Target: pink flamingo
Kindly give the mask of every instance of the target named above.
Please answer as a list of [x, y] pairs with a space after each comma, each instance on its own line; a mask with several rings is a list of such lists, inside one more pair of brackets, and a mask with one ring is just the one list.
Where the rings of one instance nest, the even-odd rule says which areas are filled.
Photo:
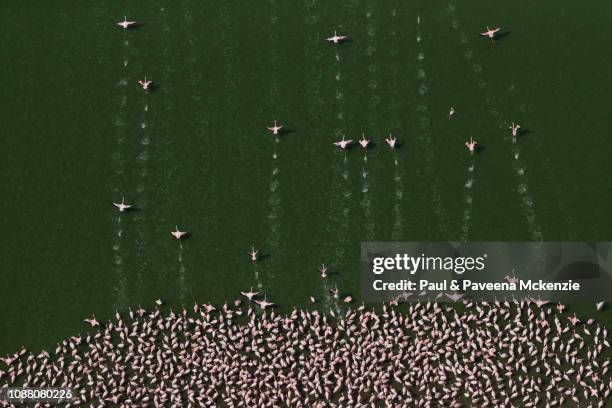
[[362, 134], [362, 139], [359, 140], [359, 144], [365, 149], [367, 149], [371, 141], [370, 140], [365, 138], [365, 134]]
[[264, 297], [264, 300], [257, 301], [256, 299], [255, 303], [257, 303], [262, 309], [266, 310], [265, 309], [274, 305], [274, 303], [270, 302], [267, 301], [266, 297]]
[[138, 82], [142, 87], [145, 90], [149, 90], [149, 89], [153, 83], [153, 81], [149, 80], [148, 81], [145, 74], [145, 79], [143, 80], [139, 80]]
[[252, 249], [249, 253], [248, 251], [248, 253], [252, 261], [257, 261], [257, 256], [258, 252], [253, 246]]
[[515, 283], [515, 284], [519, 282], [519, 279], [514, 276], [514, 274], [511, 278], [509, 275], [506, 275], [503, 279], [510, 283]]
[[318, 269], [321, 274], [322, 277], [327, 277], [327, 272], [328, 268], [324, 265], [326, 264], [322, 264], [320, 268]]
[[397, 142], [397, 138], [393, 137], [390, 133], [389, 138], [385, 139], [385, 141], [389, 146], [391, 149], [395, 149]]
[[508, 128], [512, 131], [512, 135], [515, 139], [518, 136], [521, 126], [513, 122], [511, 126]]
[[127, 21], [127, 17], [125, 15], [124, 20], [124, 21], [117, 23], [117, 25], [125, 29], [127, 29], [135, 25], [137, 23], [133, 21]]
[[126, 205], [123, 197], [121, 203], [112, 203], [120, 212], [124, 212], [125, 210], [129, 210], [132, 206], [127, 204]]
[[495, 42], [495, 38], [496, 34], [500, 31], [500, 27], [494, 28], [495, 29], [490, 29], [487, 25], [487, 30], [483, 32], [480, 33], [481, 36], [484, 36], [490, 38], [493, 43]]
[[274, 124], [275, 125], [271, 127], [267, 127], [265, 128], [271, 132], [275, 135], [279, 135], [282, 131], [283, 129], [283, 125], [277, 125], [277, 121], [275, 119]]
[[579, 318], [577, 318], [575, 314], [572, 316], [567, 317], [567, 318], [570, 322], [572, 325], [576, 325], [576, 324], [581, 322]]
[[470, 140], [470, 141], [465, 143], [465, 145], [472, 154], [474, 153], [476, 148], [477, 142], [478, 141], [474, 141], [471, 137]]
[[240, 292], [243, 296], [247, 297], [247, 299], [251, 300], [260, 292], [253, 292], [252, 287], [251, 288], [249, 292]]
[[334, 31], [334, 36], [325, 39], [327, 41], [334, 44], [338, 44], [348, 38], [346, 37], [348, 36], [341, 35], [337, 35], [337, 33], [338, 32]]
[[332, 143], [336, 146], [342, 149], [345, 149], [353, 143], [353, 140], [345, 140], [345, 139], [344, 135], [342, 139], [343, 140]]
[[175, 226], [175, 231], [171, 231], [170, 233], [177, 239], [180, 239], [188, 234], [188, 232], [184, 231], [180, 231], [178, 228], [178, 226]]

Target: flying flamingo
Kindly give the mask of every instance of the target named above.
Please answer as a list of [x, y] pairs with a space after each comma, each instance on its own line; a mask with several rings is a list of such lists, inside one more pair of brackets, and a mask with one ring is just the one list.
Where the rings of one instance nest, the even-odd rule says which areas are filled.
[[480, 33], [480, 35], [486, 37], [490, 38], [493, 43], [495, 42], [495, 38], [496, 34], [500, 31], [500, 28], [499, 27], [492, 29], [490, 29], [487, 25], [487, 30], [483, 32]]
[[120, 212], [124, 212], [125, 210], [129, 210], [132, 206], [127, 204], [126, 205], [123, 197], [121, 203], [112, 203]]
[[175, 231], [171, 231], [170, 233], [177, 239], [180, 239], [188, 234], [188, 232], [184, 231], [180, 231], [178, 228], [178, 226], [175, 226]]
[[266, 310], [265, 309], [274, 305], [275, 304], [267, 301], [266, 297], [264, 297], [264, 300], [257, 301], [256, 299], [255, 303], [257, 303], [262, 309]]
[[515, 124], [514, 121], [511, 126], [507, 129], [509, 129], [512, 131], [512, 135], [515, 139], [518, 136], [519, 132], [519, 131], [521, 127], [519, 124]]
[[252, 247], [252, 250], [249, 252], [248, 253], [252, 261], [257, 261], [257, 253], [260, 252], [254, 249], [256, 248]]
[[371, 141], [370, 140], [365, 138], [365, 134], [362, 134], [362, 139], [359, 140], [359, 144], [365, 149], [367, 149]]
[[321, 274], [322, 277], [327, 277], [327, 272], [328, 268], [324, 265], [326, 264], [322, 264], [320, 268], [318, 269]]
[[397, 142], [397, 138], [393, 137], [390, 133], [389, 138], [385, 139], [385, 141], [389, 146], [391, 149], [395, 149]]
[[515, 276], [511, 277], [508, 275], [507, 274], [504, 278], [507, 282], [512, 283], [519, 283], [519, 279]]
[[243, 296], [247, 297], [247, 299], [251, 300], [260, 292], [253, 292], [252, 287], [251, 287], [249, 292], [240, 292]]
[[337, 33], [338, 32], [334, 31], [334, 36], [325, 39], [327, 41], [334, 44], [338, 44], [348, 38], [346, 37], [348, 36], [341, 35], [337, 35]]
[[265, 128], [271, 132], [275, 135], [279, 135], [282, 131], [283, 129], [283, 125], [277, 125], [277, 121], [275, 119], [274, 124], [275, 125], [271, 127], [267, 127]]
[[353, 143], [353, 140], [345, 140], [345, 139], [344, 135], [342, 139], [343, 140], [332, 143], [336, 146], [342, 149], [345, 149]]
[[125, 15], [124, 17], [124, 21], [117, 23], [117, 25], [125, 29], [127, 29], [135, 25], [137, 23], [133, 21], [127, 21], [127, 17]]
[[465, 143], [465, 145], [472, 154], [474, 153], [476, 148], [477, 142], [478, 141], [474, 141], [471, 137], [470, 140], [470, 141]]
[[93, 326], [98, 326], [100, 325], [99, 321], [95, 320], [95, 314], [92, 319], [84, 319], [84, 322], [88, 323], [90, 326], [95, 327]]
[[455, 294], [445, 293], [443, 294], [451, 300], [451, 301], [455, 302], [459, 300], [464, 297], [464, 294]]
[[145, 90], [149, 90], [149, 89], [153, 83], [153, 81], [149, 80], [148, 81], [145, 74], [145, 79], [143, 80], [139, 80], [138, 82], [142, 87]]

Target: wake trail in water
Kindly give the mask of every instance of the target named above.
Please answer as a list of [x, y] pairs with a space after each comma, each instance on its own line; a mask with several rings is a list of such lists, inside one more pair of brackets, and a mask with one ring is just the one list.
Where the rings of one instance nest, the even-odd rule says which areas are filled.
[[469, 234], [471, 224], [472, 214], [472, 204], [473, 200], [471, 190], [475, 182], [474, 172], [475, 168], [475, 162], [472, 156], [467, 171], [468, 169], [468, 175], [466, 181], [464, 185], [466, 192], [463, 200], [465, 207], [462, 218], [461, 236], [460, 237], [459, 242], [467, 242]]
[[[366, 11], [368, 41], [365, 53], [370, 61], [368, 66], [369, 78], [367, 87], [370, 91], [370, 96], [368, 104], [368, 112], [367, 121], [368, 131], [374, 134], [378, 134], [378, 124], [376, 111], [380, 102], [380, 98], [377, 93], [378, 85], [378, 80], [377, 76], [378, 68], [376, 58], [371, 58], [376, 51], [374, 40], [375, 29], [372, 23], [373, 4], [369, 1], [367, 12]], [[372, 216], [372, 209], [371, 204], [373, 199], [370, 191], [368, 155], [366, 150], [363, 160], [361, 175], [362, 177], [362, 183], [361, 187], [362, 199], [360, 203], [363, 211], [364, 222], [366, 233], [366, 237], [365, 241], [373, 241], [374, 239], [376, 222]]]
[[[183, 23], [185, 30], [189, 34], [186, 41], [191, 47], [190, 55], [186, 58], [186, 63], [189, 67], [187, 68], [188, 72], [195, 72], [196, 52], [194, 48], [194, 36], [192, 26], [193, 15], [192, 14], [192, 1], [182, 1], [183, 19]], [[184, 251], [182, 243], [179, 240], [178, 265], [178, 279], [179, 293], [178, 297], [182, 306], [186, 306], [186, 296], [189, 285], [188, 274], [183, 258]], [[199, 103], [200, 87], [198, 81], [194, 80], [192, 89], [194, 90], [195, 94], [194, 99]], [[198, 109], [195, 116], [200, 124], [201, 121], [201, 115]], [[194, 106], [199, 106], [196, 102]]]
[[[397, 44], [397, 37], [395, 29], [391, 28], [388, 34], [392, 38], [391, 45], [388, 49], [389, 55], [393, 61], [391, 65], [392, 77], [389, 102], [389, 108], [391, 112], [390, 125], [394, 131], [398, 129], [400, 125], [399, 118], [399, 106], [398, 101], [399, 85], [399, 66], [397, 58], [399, 51]], [[402, 241], [404, 232], [404, 221], [402, 213], [403, 195], [404, 188], [402, 178], [402, 172], [400, 164], [400, 156], [394, 151], [394, 218], [395, 218], [391, 237], [393, 241]], [[395, 21], [397, 15], [396, 10], [391, 10], [391, 19]]]
[[[116, 85], [120, 90], [121, 95], [118, 109], [113, 121], [115, 132], [115, 148], [112, 154], [112, 164], [114, 172], [112, 192], [115, 200], [122, 198], [125, 193], [124, 186], [122, 182], [125, 177], [125, 157], [124, 146], [126, 138], [127, 94], [127, 89], [128, 79], [126, 70], [129, 41], [126, 36], [123, 41], [124, 51], [123, 73]], [[123, 220], [120, 212], [115, 221], [115, 238], [113, 243], [114, 273], [114, 286], [111, 288], [115, 295], [114, 307], [117, 309], [124, 309], [126, 305], [126, 293], [127, 277], [124, 270], [123, 239]]]
[[179, 268], [179, 277], [178, 281], [179, 287], [179, 300], [182, 306], [186, 305], [185, 304], [185, 295], [187, 287], [186, 280], [186, 269], [183, 262], [183, 246], [181, 241], [179, 240], [178, 260]]
[[[531, 241], [543, 241], [542, 230], [537, 218], [533, 204], [534, 200], [529, 191], [526, 165], [520, 160], [520, 149], [518, 145], [514, 144], [511, 150], [513, 170], [517, 179], [516, 191], [520, 201], [523, 215], [526, 220]], [[484, 94], [484, 100], [488, 108], [488, 112], [493, 116], [499, 129], [506, 129], [511, 121], [503, 119], [495, 96], [485, 91], [489, 83], [482, 77], [483, 70], [482, 65], [475, 60], [472, 65], [472, 69], [480, 92]], [[469, 47], [470, 40], [466, 33], [462, 32], [460, 36], [460, 42], [466, 49], [464, 56], [466, 60], [472, 61], [474, 57], [474, 52]], [[451, 26], [453, 30], [457, 30], [461, 24], [460, 20], [456, 19], [451, 22]], [[447, 9], [447, 14], [450, 15], [454, 12], [455, 8], [451, 3]], [[506, 134], [504, 139], [509, 140]], [[517, 141], [512, 137], [513, 142]]]
[[[282, 212], [282, 201], [280, 193], [280, 162], [279, 158], [280, 154], [279, 149], [280, 137], [276, 134], [272, 150], [273, 167], [270, 176], [268, 205], [269, 203], [269, 212], [267, 216], [270, 231], [269, 240], [270, 249], [273, 254], [271, 258], [272, 262], [280, 252], [280, 219]], [[269, 98], [275, 120], [279, 120], [279, 113], [277, 105], [279, 95], [278, 78], [278, 66], [280, 59], [278, 51], [278, 29], [277, 24], [278, 18], [276, 0], [267, 0], [271, 6], [271, 10], [269, 14], [270, 20], [270, 34], [268, 39], [269, 63], [272, 73], [271, 78]], [[274, 275], [273, 268], [268, 268], [268, 279], [274, 280]], [[256, 272], [255, 277], [257, 280], [258, 287], [262, 286], [260, 276]]]
[[[140, 142], [140, 152], [137, 157], [139, 165], [139, 180], [137, 186], [137, 198], [138, 206], [145, 209], [148, 203], [147, 194], [148, 169], [149, 147], [151, 142], [147, 122], [147, 115], [149, 108], [147, 94], [144, 94], [143, 99], [140, 127], [141, 131]], [[147, 245], [148, 230], [146, 231], [147, 220], [146, 211], [139, 211], [133, 218], [136, 222], [137, 234], [137, 254], [139, 261], [139, 265], [137, 269], [137, 281], [138, 297], [141, 294], [144, 284], [143, 276], [147, 269], [148, 265], [148, 261], [145, 252]]]
[[[322, 65], [322, 61], [324, 53], [320, 45], [321, 39], [321, 35], [319, 30], [320, 24], [320, 14], [314, 0], [305, 0], [305, 25], [309, 27], [308, 32], [310, 33], [308, 45], [305, 50], [306, 59], [314, 62], [310, 65], [313, 71], [309, 71], [306, 83], [306, 92], [308, 103], [308, 110], [309, 116], [314, 118], [322, 116], [321, 111], [327, 99], [321, 97]], [[328, 278], [323, 278], [322, 287], [323, 285], [323, 304], [326, 308], [330, 308], [333, 302], [329, 291], [330, 287], [327, 281]], [[318, 127], [314, 127], [315, 131], [313, 135], [313, 140], [321, 140], [322, 135]], [[308, 145], [306, 153], [315, 154], [316, 142]]]
[[[152, 102], [148, 104], [150, 109], [154, 99], [163, 97], [163, 112], [155, 110], [155, 115], [161, 117], [168, 118], [172, 118], [176, 109], [173, 97], [175, 62], [176, 58], [171, 57], [171, 52], [175, 50], [175, 45], [172, 40], [172, 28], [170, 24], [171, 18], [168, 17], [167, 11], [172, 9], [165, 3], [159, 1], [156, 5], [159, 11], [159, 17], [158, 24], [164, 34], [164, 38], [161, 48], [161, 54], [164, 65], [158, 89], [149, 95]], [[157, 167], [167, 166], [166, 181], [162, 182], [157, 193], [168, 198], [167, 206], [174, 206], [178, 204], [171, 200], [176, 195], [169, 193], [170, 188], [177, 188], [171, 184], [176, 181], [174, 176], [179, 170], [181, 160], [175, 160], [175, 152], [171, 147], [173, 140], [168, 140], [165, 145], [160, 150], [162, 155], [159, 159], [161, 164]], [[178, 273], [178, 298], [182, 306], [184, 306], [185, 293], [187, 285], [185, 284], [187, 272], [184, 261], [182, 244], [179, 239], [179, 252], [177, 258], [176, 270]], [[162, 121], [163, 125], [156, 133], [165, 134], [169, 135], [174, 133], [171, 120], [167, 119]]]
[[[349, 184], [348, 159], [346, 151], [341, 151], [342, 156], [341, 163], [335, 160], [332, 185], [330, 193], [330, 222], [328, 223], [327, 232], [331, 234], [335, 232], [338, 234], [338, 238], [334, 244], [335, 248], [334, 253], [334, 258], [332, 264], [336, 267], [341, 264], [345, 251], [345, 247], [347, 243], [347, 230], [349, 219], [350, 200], [351, 194]], [[335, 99], [336, 101], [335, 118], [337, 125], [334, 131], [335, 139], [338, 140], [346, 136], [346, 131], [344, 127], [344, 99], [342, 84], [342, 80], [341, 59], [338, 53], [338, 47], [336, 47]], [[336, 298], [330, 297], [330, 286], [328, 279], [324, 279], [324, 288], [327, 297], [325, 306], [329, 308], [334, 307], [339, 314], [340, 311], [339, 303]]]
[[443, 237], [450, 237], [448, 230], [448, 221], [441, 200], [439, 182], [437, 175], [435, 155], [435, 151], [432, 145], [429, 130], [431, 122], [427, 100], [428, 88], [427, 75], [424, 64], [425, 56], [423, 49], [423, 39], [422, 35], [423, 19], [418, 12], [417, 17], [416, 57], [417, 77], [418, 88], [417, 88], [418, 96], [420, 100], [417, 105], [417, 111], [420, 116], [418, 126], [420, 130], [420, 134], [416, 139], [416, 144], [425, 163], [424, 173], [421, 177], [431, 189], [431, 198], [437, 222], [440, 228], [440, 232]]
[[[343, 158], [341, 164], [336, 161], [332, 177], [338, 181], [338, 187], [331, 189], [330, 222], [328, 225], [333, 225], [338, 238], [334, 244], [335, 246], [333, 266], [337, 267], [343, 263], [348, 243], [348, 230], [350, 222], [350, 212], [352, 201], [351, 199], [352, 195], [350, 177], [348, 163], [348, 151], [343, 151]], [[335, 119], [337, 123], [334, 132], [337, 141], [347, 135], [345, 120], [346, 120], [344, 86], [342, 69], [341, 46], [336, 46], [335, 77]], [[348, 21], [354, 21], [356, 17], [356, 13], [358, 2], [353, 0], [350, 4], [344, 5], [349, 11]], [[335, 297], [327, 303], [332, 303], [337, 313], [341, 312], [339, 300]], [[328, 297], [330, 292], [329, 281], [324, 279], [325, 289]], [[334, 215], [335, 210], [339, 213]], [[336, 196], [340, 192], [340, 197]], [[334, 202], [339, 203], [334, 205]]]
[[[347, 151], [339, 151], [335, 153], [343, 159], [336, 158], [334, 161], [332, 179], [330, 191], [329, 221], [326, 225], [326, 232], [328, 236], [335, 233], [339, 234], [339, 239], [333, 243], [335, 247], [334, 255], [335, 257], [331, 264], [333, 268], [338, 266], [341, 261], [344, 253], [344, 246], [346, 239], [340, 228], [344, 224], [343, 217], [349, 215], [342, 210], [343, 204], [341, 197], [348, 190], [342, 179], [348, 182]], [[336, 141], [345, 136], [345, 131], [341, 125], [344, 119], [343, 98], [341, 83], [342, 77], [340, 65], [341, 58], [336, 59], [335, 85], [334, 94], [336, 99], [334, 114], [334, 119], [338, 121], [338, 125], [334, 130], [334, 135]], [[330, 296], [330, 285], [327, 279], [323, 279], [325, 307], [329, 309], [335, 308], [338, 313], [340, 311], [338, 301]], [[349, 211], [345, 206], [344, 210]], [[340, 55], [336, 52], [336, 56]]]

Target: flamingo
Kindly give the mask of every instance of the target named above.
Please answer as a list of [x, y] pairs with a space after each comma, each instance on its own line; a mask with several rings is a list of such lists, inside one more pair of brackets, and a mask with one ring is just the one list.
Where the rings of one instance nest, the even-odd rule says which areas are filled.
[[271, 132], [275, 135], [279, 135], [282, 131], [283, 129], [283, 125], [277, 125], [277, 121], [275, 119], [274, 124], [275, 125], [271, 127], [267, 127], [265, 128]]
[[121, 203], [117, 203], [113, 202], [112, 204], [121, 212], [123, 212], [132, 208], [132, 206], [125, 203], [125, 201], [123, 197]]
[[347, 39], [347, 36], [337, 34], [337, 31], [334, 31], [334, 36], [325, 39], [327, 41], [334, 44], [338, 44], [343, 41]]
[[259, 251], [255, 250], [255, 249], [253, 246], [252, 249], [248, 254], [250, 257], [252, 261], [257, 261], [257, 255]]
[[266, 297], [264, 297], [264, 300], [257, 301], [256, 299], [255, 303], [256, 303], [264, 310], [269, 307], [274, 306], [274, 303], [270, 302], [267, 301]]
[[359, 144], [365, 149], [367, 149], [371, 141], [370, 140], [365, 138], [365, 134], [362, 134], [362, 139], [359, 140]]
[[99, 321], [95, 320], [95, 315], [91, 318], [93, 319], [84, 319], [84, 323], [85, 322], [91, 326], [94, 327], [94, 326], [98, 326], [100, 325]]
[[327, 272], [328, 268], [324, 265], [326, 264], [322, 264], [320, 268], [318, 269], [321, 274], [322, 277], [327, 277]]
[[443, 294], [451, 300], [451, 301], [455, 302], [459, 300], [464, 297], [464, 294], [453, 294], [445, 293]]
[[465, 145], [472, 154], [475, 152], [476, 146], [478, 143], [471, 138], [470, 137], [470, 141], [465, 143]]
[[177, 239], [180, 239], [188, 234], [188, 232], [184, 231], [180, 231], [178, 228], [178, 226], [175, 226], [175, 231], [171, 231], [170, 233]]
[[127, 21], [127, 17], [125, 15], [124, 17], [124, 21], [120, 22], [117, 23], [117, 25], [125, 29], [127, 29], [135, 25], [137, 23], [133, 21]]
[[390, 133], [389, 138], [385, 139], [385, 141], [389, 146], [391, 149], [395, 149], [397, 142], [397, 138], [393, 137]]
[[353, 143], [353, 140], [345, 140], [345, 139], [344, 135], [342, 139], [343, 140], [332, 143], [336, 146], [342, 149], [345, 149]]
[[138, 82], [142, 87], [145, 90], [149, 90], [149, 89], [153, 83], [153, 81], [149, 80], [148, 81], [145, 74], [145, 79], [143, 80], [139, 80]]
[[486, 30], [486, 31], [480, 33], [480, 35], [486, 37], [490, 38], [492, 42], [495, 42], [495, 38], [496, 34], [500, 31], [500, 27], [497, 27], [493, 29], [490, 29], [487, 25]]
[[521, 127], [519, 124], [515, 124], [514, 121], [511, 126], [508, 128], [512, 131], [512, 135], [515, 139], [518, 135]]
[[519, 281], [519, 279], [515, 276], [511, 277], [508, 275], [507, 274], [504, 278], [507, 282], [512, 283], [518, 283]]
[[248, 300], [252, 300], [253, 298], [259, 294], [259, 292], [253, 292], [252, 288], [252, 286], [248, 292], [240, 292], [243, 296], [247, 297]]

